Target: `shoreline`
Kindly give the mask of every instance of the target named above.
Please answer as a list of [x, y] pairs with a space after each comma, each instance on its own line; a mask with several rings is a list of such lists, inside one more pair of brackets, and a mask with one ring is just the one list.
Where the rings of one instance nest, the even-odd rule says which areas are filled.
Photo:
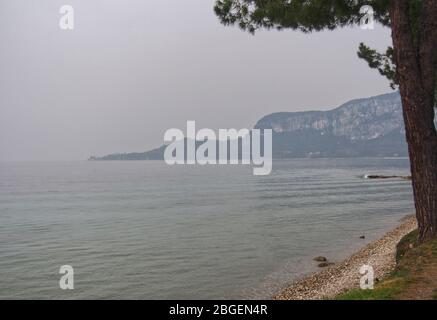
[[406, 235], [417, 228], [417, 223], [414, 214], [401, 219], [399, 225], [387, 233], [381, 238], [368, 244], [344, 260], [334, 265], [296, 281], [272, 297], [273, 300], [313, 300], [330, 299], [351, 289], [358, 288], [360, 279], [359, 268], [363, 265], [369, 265], [373, 267], [375, 280], [384, 278], [396, 265], [395, 256], [397, 243]]

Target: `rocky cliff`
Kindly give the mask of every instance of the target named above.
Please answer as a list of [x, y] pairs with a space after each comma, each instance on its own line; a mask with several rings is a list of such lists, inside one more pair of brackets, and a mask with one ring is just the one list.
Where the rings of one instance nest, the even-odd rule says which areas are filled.
[[[369, 98], [353, 100], [335, 109], [327, 111], [289, 112], [276, 113], [263, 117], [254, 127], [258, 129], [273, 129], [273, 158], [324, 157], [408, 157], [402, 113], [402, 107], [399, 92]], [[137, 153], [114, 154], [100, 158], [96, 157], [90, 159], [95, 160], [158, 160], [163, 159], [164, 146], [148, 152]]]
[[399, 92], [379, 96], [351, 101], [335, 109], [327, 111], [296, 112], [284, 113], [274, 113], [263, 118], [256, 124], [255, 128], [262, 129], [272, 129], [274, 133], [273, 144], [274, 156], [278, 158], [299, 157], [342, 157], [407, 156], [407, 147], [405, 141], [405, 132], [403, 123], [401, 102]]

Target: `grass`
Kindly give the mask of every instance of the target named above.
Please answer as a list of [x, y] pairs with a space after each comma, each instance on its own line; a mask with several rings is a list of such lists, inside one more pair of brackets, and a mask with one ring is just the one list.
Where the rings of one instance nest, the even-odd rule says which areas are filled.
[[368, 290], [354, 289], [347, 292], [336, 297], [337, 300], [387, 300], [410, 299], [432, 299], [437, 300], [437, 239], [418, 245], [417, 241], [418, 235], [418, 231], [413, 231], [402, 239], [397, 246], [396, 259], [397, 264], [393, 272], [382, 281], [376, 284], [374, 290]]

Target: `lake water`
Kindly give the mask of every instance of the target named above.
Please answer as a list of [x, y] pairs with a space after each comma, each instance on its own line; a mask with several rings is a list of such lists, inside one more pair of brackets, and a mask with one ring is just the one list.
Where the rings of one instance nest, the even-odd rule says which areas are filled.
[[[317, 269], [313, 256], [324, 255], [337, 262], [365, 244], [381, 236], [404, 216], [413, 212], [413, 202], [410, 182], [401, 180], [368, 180], [360, 178], [365, 174], [409, 174], [408, 160], [396, 159], [306, 159], [274, 162], [271, 176], [253, 176], [251, 167], [233, 166], [188, 166], [170, 167], [161, 162], [80, 162], [0, 163], [0, 298], [74, 299], [78, 298], [125, 299], [176, 299], [267, 298], [288, 282]], [[74, 290], [60, 290], [59, 285], [59, 267], [70, 264], [74, 269]], [[366, 240], [358, 239], [364, 233]]]

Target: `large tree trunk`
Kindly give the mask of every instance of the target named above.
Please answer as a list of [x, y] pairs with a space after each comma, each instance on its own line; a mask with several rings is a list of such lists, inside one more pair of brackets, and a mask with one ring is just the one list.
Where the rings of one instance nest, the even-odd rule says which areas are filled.
[[409, 148], [409, 152], [413, 182], [413, 189], [415, 202], [416, 214], [419, 227], [419, 240], [421, 243], [437, 236], [437, 137], [435, 129], [428, 126], [428, 128], [421, 126], [429, 119], [433, 119], [434, 115], [433, 105], [423, 99], [420, 94], [415, 94], [411, 91], [414, 85], [405, 84], [401, 90], [407, 140]]
[[437, 42], [437, 0], [424, 0], [422, 13], [419, 23], [419, 34], [413, 35], [409, 12], [409, 0], [391, 0], [390, 10], [393, 44], [395, 52], [395, 60], [403, 107], [403, 112], [410, 159], [416, 212], [419, 228], [419, 241], [424, 242], [437, 236], [437, 134], [434, 122], [434, 111], [436, 80]]

